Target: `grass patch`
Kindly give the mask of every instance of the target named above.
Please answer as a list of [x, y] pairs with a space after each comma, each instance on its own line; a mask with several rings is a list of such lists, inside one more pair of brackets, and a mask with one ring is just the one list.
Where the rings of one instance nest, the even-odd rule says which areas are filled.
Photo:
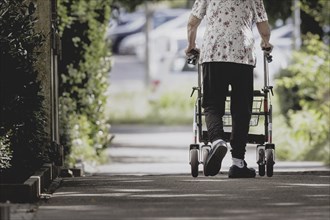
[[128, 91], [118, 92], [110, 95], [108, 108], [108, 112], [111, 124], [148, 124], [171, 125], [188, 124], [192, 123], [194, 102], [195, 102], [195, 97], [190, 97], [190, 91], [186, 85], [181, 87], [175, 87], [170, 90], [164, 90], [156, 92], [152, 92], [148, 90]]

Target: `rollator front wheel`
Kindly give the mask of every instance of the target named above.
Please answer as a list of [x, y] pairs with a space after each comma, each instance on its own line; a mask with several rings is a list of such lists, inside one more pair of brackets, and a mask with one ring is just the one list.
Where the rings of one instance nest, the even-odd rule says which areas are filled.
[[275, 163], [274, 160], [274, 151], [271, 149], [267, 149], [266, 152], [266, 167], [267, 175], [268, 177], [272, 177], [273, 175], [273, 167]]
[[191, 169], [191, 173], [193, 177], [197, 177], [198, 175], [198, 167], [199, 163], [198, 156], [198, 151], [197, 149], [193, 149], [191, 150], [190, 151], [190, 159]]

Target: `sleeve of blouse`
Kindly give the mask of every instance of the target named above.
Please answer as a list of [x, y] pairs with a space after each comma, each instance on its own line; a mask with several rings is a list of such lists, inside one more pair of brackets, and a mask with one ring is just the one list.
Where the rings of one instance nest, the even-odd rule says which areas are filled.
[[192, 12], [191, 14], [198, 18], [202, 20], [204, 17], [206, 13], [207, 5], [207, 0], [195, 0], [195, 2], [192, 8]]
[[268, 18], [264, 5], [263, 0], [255, 0], [253, 1], [255, 5], [254, 9], [255, 11], [255, 22], [258, 23], [265, 21], [269, 20], [268, 19]]

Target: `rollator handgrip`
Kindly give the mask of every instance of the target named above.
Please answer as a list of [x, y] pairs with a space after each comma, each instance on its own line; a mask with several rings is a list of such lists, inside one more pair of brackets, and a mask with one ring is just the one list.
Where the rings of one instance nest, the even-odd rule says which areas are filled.
[[272, 55], [268, 54], [265, 53], [265, 56], [268, 63], [272, 62]]
[[192, 64], [195, 65], [197, 60], [198, 60], [199, 52], [198, 50], [194, 49], [193, 49], [188, 53], [192, 55], [188, 56], [187, 61], [188, 64]]
[[262, 50], [264, 51], [264, 55], [268, 63], [272, 62], [272, 55], [270, 54], [272, 50], [272, 47], [268, 47], [268, 48], [263, 47]]

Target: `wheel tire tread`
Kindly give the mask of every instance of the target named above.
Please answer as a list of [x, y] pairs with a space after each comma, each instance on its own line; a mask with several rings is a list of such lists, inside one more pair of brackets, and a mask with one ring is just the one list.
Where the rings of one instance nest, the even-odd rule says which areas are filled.
[[273, 175], [273, 170], [274, 162], [273, 151], [270, 151], [266, 153], [266, 169], [267, 177], [272, 177]]
[[192, 149], [190, 153], [191, 155], [191, 173], [193, 177], [197, 177], [198, 175], [198, 167], [199, 163], [198, 158], [198, 150], [196, 149]]

